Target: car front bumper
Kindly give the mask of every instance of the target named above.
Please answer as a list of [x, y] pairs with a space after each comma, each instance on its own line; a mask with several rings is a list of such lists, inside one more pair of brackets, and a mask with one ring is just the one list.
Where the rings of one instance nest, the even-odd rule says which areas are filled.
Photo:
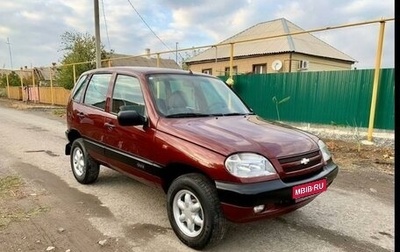
[[[321, 172], [309, 178], [291, 183], [286, 183], [281, 180], [275, 180], [250, 184], [236, 184], [216, 181], [216, 185], [223, 210], [228, 220], [235, 222], [244, 222], [264, 218], [277, 216], [294, 210], [307, 204], [313, 200], [319, 193], [305, 198], [296, 200], [292, 198], [292, 188], [295, 186], [319, 180], [325, 178], [328, 186], [331, 184], [336, 177], [339, 169], [337, 165], [331, 161], [323, 168]], [[254, 212], [254, 206], [264, 205], [264, 210], [257, 213]]]

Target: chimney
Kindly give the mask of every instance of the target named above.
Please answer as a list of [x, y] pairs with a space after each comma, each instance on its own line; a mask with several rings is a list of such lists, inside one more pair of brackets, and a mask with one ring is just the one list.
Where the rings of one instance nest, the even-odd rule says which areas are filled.
[[150, 48], [145, 48], [145, 54], [147, 58], [150, 58]]

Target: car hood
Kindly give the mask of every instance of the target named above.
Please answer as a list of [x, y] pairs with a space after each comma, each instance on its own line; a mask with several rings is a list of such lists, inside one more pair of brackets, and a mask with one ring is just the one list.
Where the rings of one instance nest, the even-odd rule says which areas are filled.
[[170, 119], [172, 118], [164, 118], [160, 119], [157, 129], [166, 133], [212, 150], [226, 156], [236, 152], [252, 152], [261, 154], [269, 158], [273, 158], [293, 155], [319, 149], [317, 144], [318, 138], [308, 133], [283, 124], [268, 121], [264, 120], [257, 116], [228, 116], [224, 117], [188, 118]]

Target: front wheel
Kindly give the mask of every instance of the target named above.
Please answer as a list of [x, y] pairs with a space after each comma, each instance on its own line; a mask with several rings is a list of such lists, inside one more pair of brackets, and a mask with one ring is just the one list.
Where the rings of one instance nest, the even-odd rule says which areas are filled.
[[94, 183], [97, 179], [99, 174], [99, 164], [95, 161], [92, 158], [88, 153], [83, 142], [82, 138], [78, 138], [72, 143], [70, 160], [72, 172], [73, 172], [74, 176], [79, 183], [86, 184]]
[[223, 238], [226, 230], [226, 221], [221, 210], [220, 204], [215, 186], [203, 175], [199, 174], [187, 174], [181, 176], [174, 180], [169, 189], [167, 195], [168, 202], [167, 207], [168, 215], [170, 223], [175, 233], [182, 242], [188, 246], [195, 249], [203, 249], [204, 247], [214, 245]]

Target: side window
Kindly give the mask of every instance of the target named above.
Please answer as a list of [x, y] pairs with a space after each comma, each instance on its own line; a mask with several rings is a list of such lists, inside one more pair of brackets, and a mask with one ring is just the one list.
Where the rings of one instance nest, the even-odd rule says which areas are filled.
[[82, 75], [84, 76], [81, 76], [75, 85], [74, 88], [72, 92], [72, 99], [79, 102], [80, 101], [86, 85], [85, 84], [87, 79], [87, 75]]
[[212, 75], [212, 68], [207, 68], [209, 69], [202, 69], [202, 73], [203, 73], [207, 74]]
[[[237, 66], [233, 66], [233, 71], [232, 75], [236, 75], [238, 74], [238, 70]], [[229, 76], [230, 74], [230, 67], [225, 67], [225, 76]]]
[[118, 75], [115, 83], [112, 100], [112, 104], [111, 113], [117, 113], [121, 110], [136, 110], [140, 115], [145, 116], [145, 111], [144, 100], [139, 81], [137, 78], [130, 76], [122, 75]]
[[266, 73], [267, 67], [267, 65], [265, 64], [256, 64], [254, 65], [253, 66], [253, 73], [256, 74], [262, 74]]
[[90, 105], [103, 109], [105, 108], [106, 98], [108, 88], [111, 76], [111, 74], [94, 74], [90, 80], [88, 84], [88, 88], [87, 88], [85, 96], [84, 103]]

